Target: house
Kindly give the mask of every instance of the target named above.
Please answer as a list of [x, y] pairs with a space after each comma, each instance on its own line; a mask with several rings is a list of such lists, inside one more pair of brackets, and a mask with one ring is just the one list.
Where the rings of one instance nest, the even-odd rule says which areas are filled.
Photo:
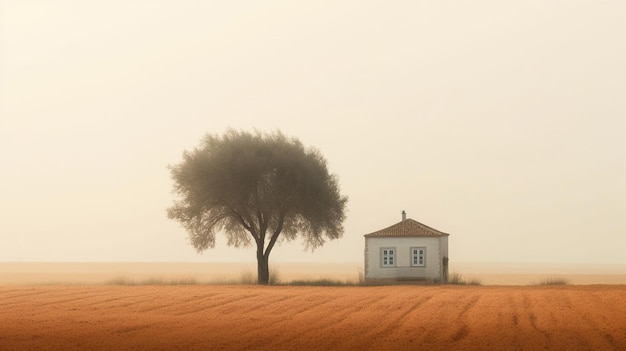
[[364, 235], [365, 239], [365, 279], [367, 283], [392, 283], [412, 281], [443, 283], [447, 282], [448, 268], [448, 234], [442, 232], [406, 217], [406, 212], [402, 210], [402, 221], [386, 228]]

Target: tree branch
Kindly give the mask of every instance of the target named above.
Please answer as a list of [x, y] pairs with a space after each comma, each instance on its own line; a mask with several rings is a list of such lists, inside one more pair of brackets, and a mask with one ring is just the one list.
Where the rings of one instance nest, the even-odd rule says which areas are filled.
[[264, 255], [267, 258], [269, 255], [279, 236], [282, 231], [284, 223], [285, 216], [286, 214], [286, 210], [281, 210], [278, 225], [274, 232], [273, 233], [267, 248], [266, 249]]
[[247, 224], [245, 220], [241, 214], [240, 214], [235, 210], [229, 207], [229, 209], [235, 217], [242, 225], [253, 237], [254, 238], [256, 243], [258, 244], [259, 242], [259, 236], [255, 231], [252, 225]]
[[261, 237], [265, 237], [265, 235], [267, 228], [267, 224], [263, 215], [260, 209], [257, 209], [257, 218], [259, 225], [259, 229], [260, 235]]

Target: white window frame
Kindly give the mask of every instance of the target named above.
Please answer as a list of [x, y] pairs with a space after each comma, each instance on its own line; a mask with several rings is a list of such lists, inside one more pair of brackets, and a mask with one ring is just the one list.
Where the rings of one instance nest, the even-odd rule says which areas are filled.
[[397, 251], [395, 247], [383, 247], [385, 248], [380, 248], [380, 261], [381, 267], [385, 268], [396, 267], [397, 259]]
[[411, 265], [413, 267], [425, 267], [426, 265], [426, 247], [411, 247], [410, 249]]

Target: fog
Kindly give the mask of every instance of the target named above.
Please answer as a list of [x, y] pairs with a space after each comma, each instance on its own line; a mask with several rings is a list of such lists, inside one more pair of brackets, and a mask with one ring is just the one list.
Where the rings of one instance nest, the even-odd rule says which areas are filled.
[[450, 261], [485, 262], [625, 263], [626, 231], [626, 82], [625, 3], [620, 1], [517, 2], [347, 1], [343, 2], [165, 1], [7, 1], [1, 2], [0, 95], [0, 261], [254, 261], [253, 250], [229, 248], [221, 236], [216, 248], [197, 255], [179, 224], [165, 217], [174, 197], [167, 165], [179, 163], [183, 150], [195, 147], [206, 132], [221, 133], [230, 127], [247, 130], [280, 130], [321, 151], [349, 201], [344, 236], [311, 253], [295, 242], [274, 247], [270, 261], [363, 262], [363, 235], [397, 223], [405, 209], [409, 217], [450, 235]]

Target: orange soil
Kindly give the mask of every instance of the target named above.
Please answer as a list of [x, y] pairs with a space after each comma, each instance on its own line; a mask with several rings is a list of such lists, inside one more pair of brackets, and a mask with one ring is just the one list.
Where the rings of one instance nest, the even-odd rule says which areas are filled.
[[499, 287], [432, 286], [338, 287], [170, 286], [64, 286], [0, 287], [0, 350], [317, 350], [381, 350], [385, 349], [480, 350], [626, 350], [626, 285]]

